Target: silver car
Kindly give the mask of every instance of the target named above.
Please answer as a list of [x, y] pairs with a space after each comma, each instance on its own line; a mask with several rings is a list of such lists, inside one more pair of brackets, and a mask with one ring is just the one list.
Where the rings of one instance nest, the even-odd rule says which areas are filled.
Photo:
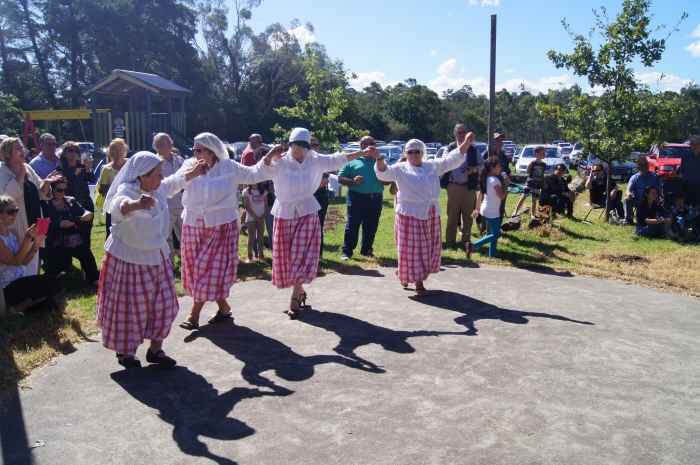
[[563, 163], [567, 165], [563, 158], [558, 146], [554, 145], [536, 144], [529, 144], [524, 147], [516, 164], [515, 174], [527, 174], [527, 168], [530, 163], [535, 160], [534, 148], [541, 145], [545, 147], [546, 154], [543, 160], [547, 165], [547, 168], [544, 174], [552, 174], [554, 171], [554, 167], [556, 164]]

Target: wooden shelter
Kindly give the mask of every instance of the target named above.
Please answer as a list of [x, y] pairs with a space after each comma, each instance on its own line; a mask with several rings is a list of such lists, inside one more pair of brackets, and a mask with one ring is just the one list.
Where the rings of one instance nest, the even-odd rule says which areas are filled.
[[[96, 148], [106, 147], [113, 138], [114, 119], [121, 118], [126, 125], [125, 138], [131, 150], [152, 150], [153, 134], [159, 132], [167, 132], [171, 137], [175, 145], [184, 156], [192, 155], [190, 148], [194, 143], [186, 135], [186, 120], [184, 108], [184, 97], [193, 95], [192, 91], [157, 75], [118, 69], [83, 91], [83, 95], [89, 98], [91, 103], [94, 141]], [[124, 99], [128, 101], [128, 112], [109, 111], [100, 113], [97, 108], [98, 98], [115, 99]], [[152, 113], [151, 108], [153, 98], [163, 98], [166, 102], [166, 113]], [[179, 112], [173, 112], [173, 103], [178, 103]], [[146, 111], [135, 111], [143, 103]]]

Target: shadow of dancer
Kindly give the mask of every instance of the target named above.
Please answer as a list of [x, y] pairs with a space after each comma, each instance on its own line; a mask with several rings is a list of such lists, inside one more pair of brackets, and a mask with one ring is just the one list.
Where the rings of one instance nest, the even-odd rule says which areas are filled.
[[416, 302], [465, 314], [453, 320], [458, 324], [465, 326], [467, 330], [466, 335], [472, 336], [477, 335], [478, 331], [474, 324], [477, 320], [500, 320], [507, 323], [518, 324], [526, 324], [530, 321], [526, 317], [545, 318], [586, 325], [594, 325], [594, 323], [572, 319], [559, 315], [537, 312], [529, 312], [505, 309], [455, 292], [440, 290], [431, 290], [430, 299], [415, 299]]
[[187, 344], [199, 338], [207, 339], [245, 364], [241, 371], [243, 378], [252, 385], [268, 388], [281, 395], [286, 395], [294, 392], [276, 384], [260, 374], [273, 369], [277, 377], [287, 381], [296, 382], [308, 380], [314, 375], [316, 365], [328, 363], [336, 363], [360, 370], [378, 373], [383, 373], [381, 369], [372, 366], [368, 368], [356, 361], [337, 355], [323, 355], [303, 356], [294, 352], [291, 348], [276, 340], [243, 326], [237, 326], [230, 321], [219, 324], [202, 326], [199, 330], [188, 335], [184, 340]]
[[173, 438], [182, 452], [189, 455], [208, 458], [221, 465], [232, 465], [237, 463], [227, 458], [218, 456], [210, 452], [206, 444], [199, 440], [200, 436], [221, 440], [238, 440], [254, 434], [255, 430], [239, 420], [228, 417], [235, 405], [243, 400], [260, 397], [286, 395], [274, 392], [267, 392], [256, 389], [237, 387], [221, 394], [202, 376], [184, 367], [178, 366], [165, 371], [154, 365], [137, 370], [127, 370], [111, 373], [111, 378], [133, 397], [150, 408], [157, 409], [162, 420], [173, 425]]
[[365, 365], [373, 369], [380, 369], [375, 364], [362, 358], [355, 354], [355, 350], [360, 347], [371, 344], [381, 345], [384, 350], [402, 354], [408, 354], [416, 351], [406, 340], [412, 337], [419, 337], [455, 334], [465, 334], [465, 332], [448, 332], [423, 330], [419, 331], [398, 331], [383, 327], [343, 314], [315, 310], [308, 307], [302, 311], [299, 321], [335, 333], [340, 339], [339, 343], [333, 350], [342, 355]]

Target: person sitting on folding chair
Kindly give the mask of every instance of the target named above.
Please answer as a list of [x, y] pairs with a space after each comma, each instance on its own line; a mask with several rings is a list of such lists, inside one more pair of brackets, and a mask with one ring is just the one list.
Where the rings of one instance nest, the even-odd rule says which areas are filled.
[[[605, 171], [605, 166], [601, 163], [595, 163], [592, 168], [591, 173], [586, 183], [585, 187], [589, 190], [590, 196], [590, 203], [591, 207], [602, 206], [607, 207], [607, 194], [606, 190], [607, 178]], [[612, 181], [610, 196], [610, 209], [615, 211], [618, 217], [624, 218], [624, 208], [619, 191], [615, 182]]]

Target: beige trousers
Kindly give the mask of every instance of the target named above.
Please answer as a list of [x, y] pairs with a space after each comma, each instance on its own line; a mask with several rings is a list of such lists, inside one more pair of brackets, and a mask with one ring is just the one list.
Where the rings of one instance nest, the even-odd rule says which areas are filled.
[[475, 207], [476, 197], [477, 190], [469, 190], [466, 185], [460, 185], [450, 182], [447, 186], [447, 212], [446, 243], [451, 244], [456, 242], [456, 236], [461, 215], [462, 235], [461, 242], [469, 242], [471, 237], [471, 231], [473, 223], [473, 219], [471, 215]]

